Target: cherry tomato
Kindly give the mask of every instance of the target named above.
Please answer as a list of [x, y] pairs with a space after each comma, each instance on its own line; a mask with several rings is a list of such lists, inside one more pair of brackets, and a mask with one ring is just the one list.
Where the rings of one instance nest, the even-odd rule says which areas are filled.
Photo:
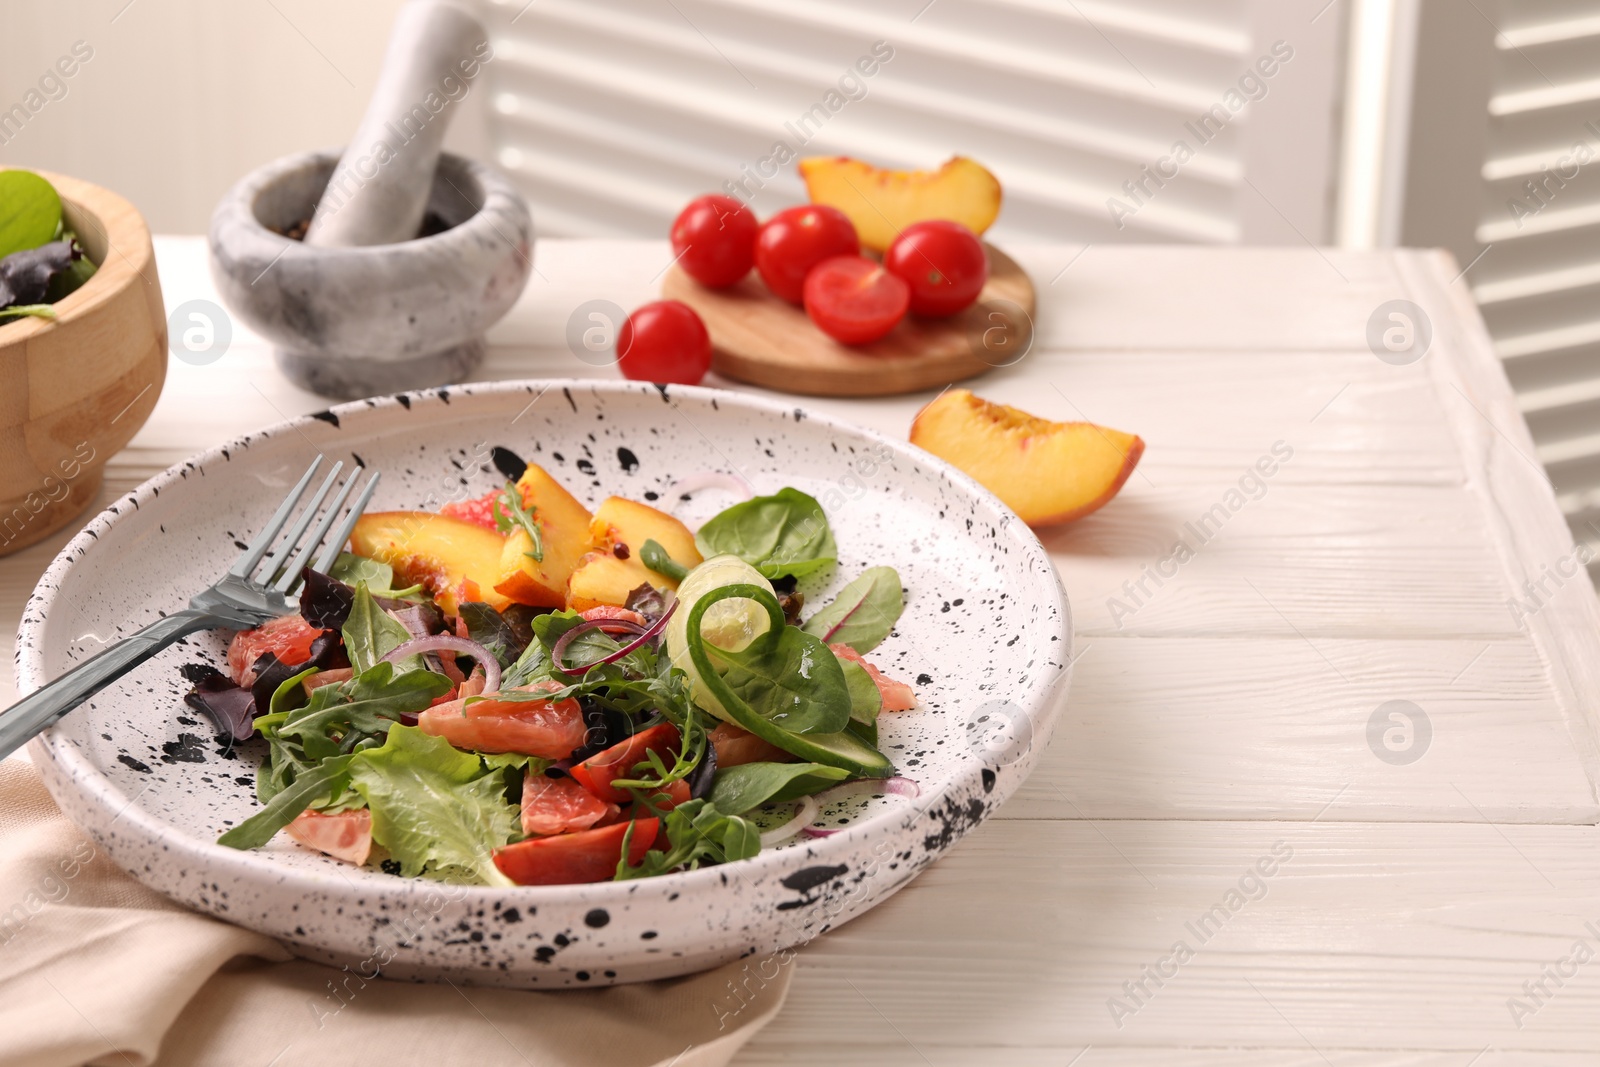
[[[609, 881], [614, 878], [630, 823], [620, 822], [605, 827], [546, 837], [532, 838], [502, 848], [493, 852], [493, 861], [499, 870], [519, 885], [553, 885]], [[660, 825], [656, 818], [646, 818], [634, 823], [628, 851], [628, 862], [632, 865], [639, 863], [655, 840]]]
[[708, 287], [723, 288], [737, 283], [748, 273], [754, 262], [756, 237], [760, 227], [754, 213], [740, 201], [726, 195], [710, 194], [691, 201], [676, 218], [669, 233], [677, 264], [695, 280]]
[[279, 662], [290, 665], [303, 663], [310, 659], [312, 643], [324, 632], [309, 625], [300, 614], [294, 614], [271, 620], [254, 629], [239, 632], [230, 642], [227, 657], [230, 674], [236, 683], [248, 688], [255, 680], [254, 664], [261, 656], [269, 652], [275, 654]]
[[628, 316], [618, 334], [617, 347], [620, 368], [627, 378], [665, 384], [697, 385], [711, 366], [712, 346], [708, 331], [695, 311], [683, 302], [667, 300], [643, 305]]
[[678, 729], [670, 723], [662, 723], [633, 735], [573, 766], [570, 774], [591, 793], [602, 800], [623, 803], [633, 799], [627, 791], [611, 784], [615, 779], [630, 779], [636, 776], [635, 767], [647, 759], [647, 752], [655, 752], [670, 766], [672, 754], [679, 748], [681, 738]]
[[911, 293], [906, 282], [875, 262], [859, 255], [833, 257], [817, 265], [807, 277], [804, 288], [804, 303], [808, 315], [822, 331], [843, 344], [863, 344], [882, 338], [905, 316]]
[[841, 211], [825, 205], [810, 204], [784, 209], [762, 225], [756, 243], [754, 264], [769, 289], [779, 297], [797, 305], [802, 303], [805, 279], [814, 266], [831, 257], [859, 254], [859, 241], [854, 225]]
[[982, 244], [973, 232], [959, 223], [945, 220], [929, 220], [908, 225], [891, 245], [884, 258], [884, 266], [910, 286], [910, 309], [917, 314], [931, 316], [948, 316], [963, 310], [975, 301], [987, 280], [988, 262]]

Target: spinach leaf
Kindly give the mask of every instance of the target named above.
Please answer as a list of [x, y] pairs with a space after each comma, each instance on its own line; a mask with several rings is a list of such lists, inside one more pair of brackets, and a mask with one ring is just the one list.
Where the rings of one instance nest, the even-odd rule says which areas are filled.
[[705, 558], [726, 554], [740, 557], [770, 579], [788, 575], [798, 577], [809, 574], [835, 561], [838, 551], [824, 511], [813, 497], [792, 488], [784, 488], [774, 495], [755, 498], [727, 508], [703, 525], [696, 535], [696, 545]]
[[665, 832], [666, 848], [649, 850], [638, 867], [627, 866], [627, 845], [634, 827], [628, 829], [615, 880], [626, 880], [663, 874], [680, 868], [693, 869], [705, 865], [750, 858], [760, 852], [760, 832], [753, 823], [736, 815], [726, 814], [702, 799], [695, 799], [677, 806], [662, 817], [661, 830]]
[[506, 799], [503, 775], [485, 771], [479, 756], [457, 750], [442, 738], [431, 737], [416, 727], [394, 726], [383, 747], [364, 751], [349, 762], [351, 785], [364, 798], [372, 812], [372, 840], [385, 847], [407, 877], [427, 872], [446, 880], [477, 881], [496, 887], [514, 884], [493, 864], [492, 851], [505, 845], [518, 830], [518, 812]]
[[385, 599], [422, 599], [425, 594], [420, 584], [401, 589], [393, 588], [394, 572], [389, 564], [345, 552], [339, 555], [329, 569], [328, 576], [353, 587], [365, 582], [373, 596]]
[[821, 791], [849, 778], [849, 772], [841, 768], [815, 763], [752, 762], [727, 768], [719, 772], [709, 796], [710, 803], [725, 814], [742, 814], [764, 804], [794, 799]]
[[0, 171], [0, 259], [20, 251], [36, 249], [54, 240], [62, 219], [62, 207], [58, 193], [46, 179], [26, 170]]
[[738, 653], [710, 646], [713, 658], [727, 665], [721, 680], [749, 707], [774, 724], [796, 734], [827, 733], [843, 730], [850, 717], [851, 695], [838, 659], [818, 638], [779, 622]]
[[802, 628], [829, 644], [846, 644], [862, 655], [873, 649], [887, 637], [903, 611], [903, 591], [898, 574], [891, 566], [877, 566], [869, 569], [846, 585], [832, 603], [811, 617]]
[[[871, 745], [844, 728], [834, 732], [796, 733], [768, 719], [749, 704], [727, 684], [712, 662], [712, 653], [727, 654], [706, 642], [701, 630], [706, 611], [721, 600], [733, 598], [753, 600], [766, 609], [772, 626], [745, 651], [777, 639], [775, 633], [784, 630], [782, 611], [771, 591], [752, 584], [729, 584], [708, 591], [697, 598], [689, 612], [685, 633], [686, 650], [704, 685], [721, 704], [727, 717], [739, 726], [801, 759], [843, 768], [856, 777], [871, 778], [885, 777], [894, 774], [893, 764]], [[843, 722], [849, 722], [849, 695], [846, 689]]]
[[847, 727], [873, 745], [877, 743], [877, 720], [882, 704], [881, 690], [862, 666], [852, 661], [840, 659], [840, 664], [844, 673], [851, 700], [850, 722]]
[[673, 560], [665, 548], [653, 539], [647, 539], [639, 549], [639, 558], [645, 567], [675, 581], [681, 581], [689, 574], [689, 569]]
[[[355, 595], [349, 616], [341, 632], [346, 653], [357, 676], [371, 669], [387, 654], [413, 638], [405, 627], [376, 604], [364, 580], [355, 586]], [[419, 654], [406, 658], [395, 665], [400, 672], [422, 670], [423, 660]]]
[[97, 271], [96, 265], [89, 259], [75, 233], [70, 229], [64, 229], [58, 239], [66, 242], [71, 250], [71, 260], [67, 269], [56, 274], [50, 279], [45, 298], [48, 303], [55, 303], [83, 286]]

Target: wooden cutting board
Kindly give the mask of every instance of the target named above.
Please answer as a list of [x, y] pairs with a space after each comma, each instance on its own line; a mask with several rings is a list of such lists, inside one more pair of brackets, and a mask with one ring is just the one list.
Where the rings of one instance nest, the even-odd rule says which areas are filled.
[[1035, 291], [1026, 273], [1006, 254], [986, 243], [991, 274], [977, 302], [961, 314], [942, 320], [909, 315], [881, 340], [865, 346], [843, 346], [821, 333], [802, 309], [773, 296], [754, 271], [736, 286], [722, 290], [707, 289], [673, 266], [662, 285], [662, 298], [680, 300], [701, 314], [714, 345], [713, 369], [724, 377], [780, 391], [821, 396], [881, 396], [939, 388], [1021, 360], [1032, 344]]

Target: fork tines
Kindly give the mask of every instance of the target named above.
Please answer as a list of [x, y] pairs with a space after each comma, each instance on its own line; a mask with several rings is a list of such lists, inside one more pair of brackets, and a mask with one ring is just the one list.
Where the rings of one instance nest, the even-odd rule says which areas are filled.
[[[344, 468], [342, 461], [336, 461], [281, 541], [279, 536], [306, 492], [324, 457], [319, 454], [228, 573], [252, 581], [288, 596], [301, 585], [301, 575], [308, 566], [325, 573], [343, 549], [357, 520], [367, 507], [378, 483], [380, 472], [374, 472], [346, 513], [345, 508], [364, 468], [355, 466], [325, 509], [322, 504]], [[258, 577], [255, 572], [265, 558], [270, 564]], [[325, 546], [313, 562], [312, 558], [319, 546]], [[279, 566], [281, 560], [288, 560], [287, 565]]]

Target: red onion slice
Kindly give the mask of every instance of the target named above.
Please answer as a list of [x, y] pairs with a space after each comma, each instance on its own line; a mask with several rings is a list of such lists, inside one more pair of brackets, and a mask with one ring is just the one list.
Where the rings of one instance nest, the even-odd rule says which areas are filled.
[[677, 607], [676, 597], [669, 600], [663, 613], [647, 628], [627, 620], [609, 619], [586, 620], [565, 633], [552, 648], [552, 659], [557, 669], [565, 673], [574, 673], [566, 667], [565, 653], [573, 641], [580, 636], [597, 630], [612, 634], [633, 634], [633, 639], [616, 651], [583, 667], [585, 671], [596, 664], [616, 662], [660, 634]]
[[[885, 779], [863, 779], [844, 783], [815, 796], [819, 810], [828, 804], [866, 794], [878, 794], [913, 799], [920, 795], [920, 786], [913, 780], [899, 776]], [[815, 838], [830, 836], [840, 831], [813, 825], [806, 825], [799, 831], [805, 836]]]
[[416, 638], [400, 645], [383, 657], [385, 661], [394, 662], [415, 654], [447, 650], [471, 656], [485, 671], [485, 682], [483, 693], [493, 693], [499, 689], [501, 678], [501, 669], [493, 653], [484, 646], [468, 639], [446, 634], [440, 634]]
[[760, 834], [760, 844], [763, 849], [792, 837], [801, 832], [814, 821], [820, 809], [816, 796], [806, 796], [799, 799], [795, 815], [780, 826]]

